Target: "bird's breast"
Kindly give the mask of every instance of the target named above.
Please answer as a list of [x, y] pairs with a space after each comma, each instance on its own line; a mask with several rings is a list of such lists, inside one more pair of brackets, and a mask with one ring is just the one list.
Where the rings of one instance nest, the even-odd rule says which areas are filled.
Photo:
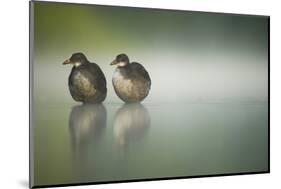
[[113, 80], [115, 81], [120, 80], [124, 80], [124, 76], [122, 75], [121, 71], [117, 69], [114, 73], [113, 76]]
[[72, 76], [72, 84], [76, 90], [80, 91], [81, 92], [89, 95], [93, 93], [95, 93], [95, 91], [94, 87], [93, 87], [91, 82], [87, 76], [81, 72], [80, 71], [76, 71]]
[[132, 81], [131, 79], [124, 76], [124, 73], [119, 70], [117, 70], [114, 72], [113, 79], [113, 83], [116, 88], [121, 89], [130, 87], [132, 85]]

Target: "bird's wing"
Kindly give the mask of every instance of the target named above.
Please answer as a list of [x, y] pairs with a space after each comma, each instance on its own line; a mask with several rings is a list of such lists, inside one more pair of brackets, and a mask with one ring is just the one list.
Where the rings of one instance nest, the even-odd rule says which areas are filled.
[[145, 68], [140, 64], [136, 62], [132, 62], [131, 64], [132, 72], [130, 73], [137, 74], [139, 76], [141, 75], [142, 77], [151, 83], [151, 80], [149, 75]]
[[85, 77], [87, 77], [93, 85], [93, 87], [97, 90], [101, 91], [102, 92], [106, 92], [102, 90], [105, 90], [104, 86], [106, 86], [106, 80], [104, 75], [102, 71], [98, 65], [94, 63], [91, 63], [87, 66], [89, 67], [84, 68]]

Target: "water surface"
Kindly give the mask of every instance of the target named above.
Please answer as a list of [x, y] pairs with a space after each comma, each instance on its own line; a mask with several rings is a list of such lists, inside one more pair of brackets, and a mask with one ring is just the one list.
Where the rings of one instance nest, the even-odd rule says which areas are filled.
[[267, 171], [268, 161], [267, 157], [268, 145], [268, 128], [267, 103], [237, 104], [226, 103], [144, 104], [121, 104], [82, 105], [73, 103], [62, 106], [47, 106], [43, 109], [37, 109], [34, 128], [35, 144], [34, 156], [35, 160], [35, 185], [59, 184], [87, 182], [114, 181], [122, 180], [156, 178], [236, 173]]
[[[37, 2], [32, 1], [31, 12], [31, 102], [31, 171], [31, 183], [38, 185], [45, 185], [155, 178], [190, 176], [268, 171], [268, 30], [269, 18], [264, 16], [253, 16], [136, 8]], [[72, 99], [68, 89], [68, 78], [72, 66], [63, 66], [62, 62], [76, 52], [83, 52], [90, 62], [97, 63], [105, 75], [107, 82], [107, 97], [102, 105], [81, 105]], [[119, 53], [126, 53], [132, 62], [140, 62], [149, 73], [152, 83], [150, 93], [141, 105], [131, 104], [125, 106], [115, 93], [111, 81], [115, 67], [108, 65]]]

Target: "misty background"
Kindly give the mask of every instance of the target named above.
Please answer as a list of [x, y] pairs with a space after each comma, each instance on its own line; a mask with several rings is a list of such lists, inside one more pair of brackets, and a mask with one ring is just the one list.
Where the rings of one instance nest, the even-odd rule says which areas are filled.
[[72, 66], [63, 66], [62, 62], [76, 52], [83, 52], [91, 62], [97, 63], [106, 75], [108, 92], [105, 103], [122, 103], [114, 92], [111, 80], [115, 67], [109, 65], [118, 53], [126, 53], [132, 61], [140, 62], [149, 72], [152, 82], [151, 91], [143, 103], [198, 102], [263, 102], [268, 100], [268, 44], [267, 17], [238, 15], [163, 10], [119, 7], [75, 5], [71, 4], [39, 3], [34, 2], [34, 55], [33, 59], [34, 87], [34, 94], [35, 102], [47, 102], [72, 103], [73, 101], [69, 93], [67, 82]]
[[[221, 174], [230, 174], [268, 171], [268, 29], [268, 17], [254, 16], [150, 9], [55, 3], [32, 2], [31, 9], [31, 67], [32, 105], [30, 137], [31, 183], [38, 185], [61, 184], [153, 178], [179, 177]], [[71, 71], [71, 65], [62, 65], [63, 61], [69, 58], [74, 52], [83, 52], [90, 61], [98, 64], [106, 76], [108, 92], [104, 103], [96, 105], [91, 104], [85, 105], [73, 100], [68, 90], [68, 78]], [[152, 82], [151, 90], [147, 98], [140, 104], [125, 104], [116, 95], [111, 81], [115, 66], [109, 66], [110, 62], [120, 53], [126, 53], [132, 61], [140, 62], [149, 72]]]

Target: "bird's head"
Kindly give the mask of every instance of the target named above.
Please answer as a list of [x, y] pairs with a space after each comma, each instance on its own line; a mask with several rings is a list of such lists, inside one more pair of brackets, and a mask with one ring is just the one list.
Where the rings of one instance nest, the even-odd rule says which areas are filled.
[[76, 53], [72, 54], [72, 56], [68, 59], [63, 62], [63, 65], [70, 64], [75, 65], [73, 66], [77, 67], [82, 64], [88, 63], [88, 61], [85, 55], [84, 54], [79, 52], [80, 53]]
[[118, 67], [122, 67], [128, 65], [129, 63], [129, 59], [127, 55], [125, 54], [120, 54], [118, 55], [117, 55], [115, 60], [112, 61], [110, 65], [117, 65]]

